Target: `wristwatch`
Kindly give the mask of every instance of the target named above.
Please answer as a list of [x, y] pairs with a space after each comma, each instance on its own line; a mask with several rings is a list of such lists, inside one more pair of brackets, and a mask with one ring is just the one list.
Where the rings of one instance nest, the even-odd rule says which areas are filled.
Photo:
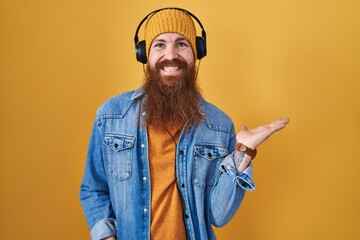
[[241, 143], [237, 143], [235, 149], [241, 152], [243, 152], [248, 155], [253, 159], [256, 157], [257, 151], [258, 150], [249, 148], [243, 144]]

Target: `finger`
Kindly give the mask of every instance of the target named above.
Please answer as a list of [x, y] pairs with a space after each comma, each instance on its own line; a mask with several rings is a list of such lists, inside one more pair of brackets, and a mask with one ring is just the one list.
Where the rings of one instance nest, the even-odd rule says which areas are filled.
[[279, 118], [272, 123], [281, 124], [285, 124], [289, 123], [289, 118], [287, 117], [283, 117], [285, 118]]
[[240, 127], [240, 131], [246, 131], [247, 130], [247, 126], [243, 125], [241, 126]]
[[275, 132], [282, 129], [286, 127], [286, 126], [289, 122], [289, 118], [285, 117], [287, 118], [280, 118], [269, 124], [268, 126], [271, 128], [272, 132]]

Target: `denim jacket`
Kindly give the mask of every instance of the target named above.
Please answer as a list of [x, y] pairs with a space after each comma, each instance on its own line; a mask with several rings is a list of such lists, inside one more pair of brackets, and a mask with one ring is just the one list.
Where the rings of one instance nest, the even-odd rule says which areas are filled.
[[[108, 100], [98, 109], [90, 140], [84, 175], [80, 191], [81, 202], [88, 224], [91, 229], [91, 239], [96, 240], [111, 236], [117, 236], [117, 240], [140, 239], [150, 239], [151, 199], [151, 174], [149, 170], [148, 153], [148, 140], [145, 122], [146, 112], [142, 112], [143, 94], [143, 88], [121, 94]], [[184, 220], [189, 240], [202, 239], [216, 239], [211, 225], [219, 227], [227, 224], [234, 215], [241, 203], [246, 190], [254, 190], [255, 186], [252, 180], [252, 168], [251, 164], [241, 173], [237, 173], [234, 158], [235, 146], [235, 133], [233, 124], [229, 117], [217, 108], [200, 97], [202, 121], [199, 125], [184, 124], [176, 150], [176, 175], [178, 188], [183, 204]], [[242, 160], [242, 154], [237, 162]]]

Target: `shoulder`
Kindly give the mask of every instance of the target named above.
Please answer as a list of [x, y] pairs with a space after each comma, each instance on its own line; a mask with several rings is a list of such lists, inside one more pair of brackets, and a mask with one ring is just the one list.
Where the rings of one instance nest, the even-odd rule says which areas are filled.
[[230, 117], [223, 111], [217, 107], [213, 104], [205, 100], [202, 100], [202, 114], [204, 115], [205, 121], [207, 125], [210, 129], [226, 132], [232, 134], [234, 130], [234, 126], [232, 121]]
[[135, 101], [143, 95], [143, 90], [144, 89], [140, 88], [135, 90], [125, 92], [112, 97], [107, 100], [99, 107], [97, 111], [97, 115], [98, 117], [111, 116], [121, 116], [125, 114], [127, 110], [132, 104]]

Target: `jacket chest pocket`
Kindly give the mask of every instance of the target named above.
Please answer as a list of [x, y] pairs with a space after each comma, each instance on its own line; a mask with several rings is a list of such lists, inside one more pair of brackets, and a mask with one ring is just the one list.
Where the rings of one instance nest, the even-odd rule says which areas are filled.
[[209, 144], [196, 144], [194, 147], [194, 151], [193, 174], [193, 184], [199, 187], [205, 188], [205, 187], [214, 185], [219, 171], [218, 166], [220, 162], [228, 153], [227, 148], [214, 144]]
[[103, 143], [105, 144], [106, 148], [108, 163], [108, 172], [116, 179], [121, 181], [130, 178], [132, 174], [132, 152], [135, 140], [135, 138], [130, 136], [123, 135], [117, 134], [106, 134]]

